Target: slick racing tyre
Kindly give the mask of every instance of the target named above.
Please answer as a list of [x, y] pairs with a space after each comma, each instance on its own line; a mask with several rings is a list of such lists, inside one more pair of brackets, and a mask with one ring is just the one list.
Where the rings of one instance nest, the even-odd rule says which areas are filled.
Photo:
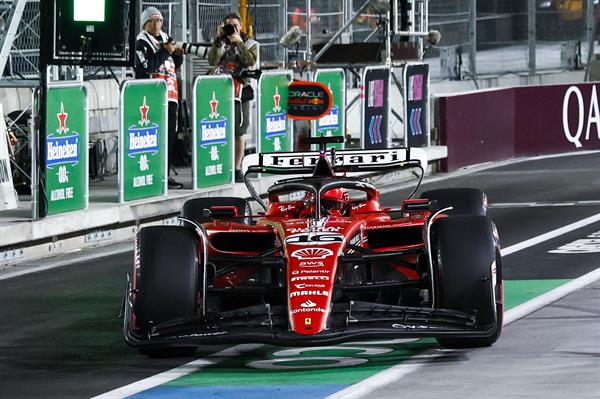
[[492, 330], [488, 337], [437, 337], [438, 342], [444, 347], [455, 348], [483, 347], [492, 345], [498, 338], [501, 332], [503, 307], [502, 302], [502, 277], [500, 257], [492, 221], [486, 216], [453, 216], [436, 221], [433, 225], [431, 233], [431, 242], [435, 299], [434, 307], [454, 310], [476, 315], [476, 325], [479, 330]]
[[[217, 197], [213, 198], [197, 198], [186, 201], [183, 207], [182, 216], [201, 224], [203, 223], [212, 222], [211, 218], [204, 215], [204, 210], [209, 209], [214, 206], [235, 206], [237, 209], [238, 216], [249, 215], [250, 213], [250, 207], [248, 201], [242, 198], [234, 197]], [[237, 222], [246, 224], [250, 224], [249, 219], [236, 219]]]
[[[176, 226], [150, 226], [140, 230], [137, 239], [137, 254], [139, 258], [134, 271], [136, 296], [133, 305], [136, 327], [139, 333], [146, 334], [151, 331], [151, 327], [170, 320], [195, 317], [198, 313], [198, 306], [197, 302], [199, 286], [200, 262], [198, 256], [199, 241], [192, 229]], [[173, 348], [140, 348], [141, 353], [152, 356], [180, 356], [195, 352], [195, 347]]]
[[422, 199], [437, 200], [440, 209], [447, 207], [452, 206], [453, 210], [446, 212], [450, 215], [468, 215], [487, 216], [487, 201], [486, 196], [481, 190], [473, 188], [451, 188], [447, 189], [439, 189], [426, 191], [421, 194]]

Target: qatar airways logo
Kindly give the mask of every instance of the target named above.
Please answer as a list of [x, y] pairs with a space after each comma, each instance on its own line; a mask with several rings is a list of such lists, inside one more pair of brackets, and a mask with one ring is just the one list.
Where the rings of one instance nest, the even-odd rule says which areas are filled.
[[[583, 147], [582, 141], [589, 141], [592, 130], [592, 125], [595, 125], [595, 132], [598, 139], [600, 139], [600, 109], [596, 87], [594, 84], [588, 104], [590, 106], [586, 115], [586, 103], [583, 95], [579, 87], [571, 85], [565, 94], [563, 101], [563, 109], [562, 117], [564, 134], [566, 139], [577, 148]], [[576, 113], [576, 127], [571, 125], [569, 117], [569, 113], [574, 105], [577, 112]], [[585, 135], [584, 132], [584, 125], [585, 127]]]

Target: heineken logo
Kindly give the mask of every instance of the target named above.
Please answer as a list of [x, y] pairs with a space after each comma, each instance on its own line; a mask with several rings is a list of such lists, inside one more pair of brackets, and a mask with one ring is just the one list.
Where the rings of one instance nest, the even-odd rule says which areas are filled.
[[80, 159], [79, 149], [80, 139], [78, 132], [73, 134], [69, 136], [47, 137], [47, 146], [46, 163], [47, 167], [51, 169], [53, 166], [61, 164], [77, 164]]
[[159, 127], [156, 123], [152, 123], [148, 117], [150, 108], [147, 104], [147, 99], [145, 95], [143, 98], [143, 103], [139, 108], [141, 117], [138, 122], [139, 126], [133, 125], [129, 127], [127, 131], [128, 145], [127, 152], [128, 156], [132, 158], [139, 154], [148, 153], [156, 154], [159, 150]]
[[287, 119], [285, 113], [273, 114], [269, 113], [265, 115], [265, 137], [269, 138], [277, 136], [285, 136], [287, 133]]
[[157, 153], [159, 148], [158, 126], [153, 126], [148, 128], [130, 128], [128, 131], [128, 140], [129, 144], [128, 153], [130, 156], [142, 153]]
[[275, 93], [273, 96], [274, 106], [271, 112], [265, 113], [265, 138], [269, 139], [270, 138], [278, 136], [285, 136], [287, 133], [287, 115], [285, 111], [282, 111], [280, 104], [281, 97], [278, 91], [278, 87], [276, 85], [275, 89]]
[[281, 97], [278, 92], [278, 88], [276, 85], [275, 89], [275, 93], [273, 97], [274, 103], [273, 113], [277, 113], [281, 111], [280, 103]]
[[227, 136], [227, 118], [221, 117], [218, 111], [218, 106], [219, 102], [216, 98], [216, 94], [213, 90], [212, 100], [208, 102], [212, 110], [207, 118], [203, 118], [200, 123], [200, 146], [204, 148], [209, 145], [218, 144], [227, 144], [228, 141]]
[[79, 151], [80, 137], [79, 133], [75, 132], [67, 136], [64, 135], [69, 133], [69, 129], [67, 125], [68, 113], [65, 111], [63, 102], [61, 102], [60, 109], [60, 113], [56, 114], [58, 121], [58, 129], [56, 129], [56, 134], [49, 134], [46, 140], [46, 166], [51, 169], [54, 165], [67, 164], [76, 165], [80, 160], [80, 153]]
[[59, 121], [59, 128], [57, 131], [59, 134], [68, 132], [68, 129], [66, 125], [66, 121], [68, 117], [68, 114], [64, 112], [64, 104], [65, 103], [61, 102], [61, 111], [57, 116], [57, 117]]
[[339, 116], [340, 110], [338, 106], [333, 106], [330, 111], [330, 113], [325, 116], [317, 121], [319, 131], [320, 130], [324, 130], [328, 129], [333, 130], [340, 128], [340, 120]]

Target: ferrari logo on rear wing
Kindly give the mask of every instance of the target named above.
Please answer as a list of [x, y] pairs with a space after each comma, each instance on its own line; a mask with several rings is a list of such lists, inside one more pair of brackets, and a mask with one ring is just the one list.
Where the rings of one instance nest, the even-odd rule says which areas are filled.
[[[393, 148], [395, 149], [375, 150], [343, 150], [335, 152], [335, 162], [333, 166], [334, 170], [351, 172], [375, 170], [396, 167], [413, 167], [419, 165], [425, 170], [427, 166], [427, 154], [423, 149], [417, 148]], [[283, 152], [279, 153], [271, 153], [251, 154], [245, 157], [243, 161], [244, 170], [251, 166], [257, 166], [272, 169], [297, 169], [313, 168], [316, 166], [320, 156], [319, 152]]]

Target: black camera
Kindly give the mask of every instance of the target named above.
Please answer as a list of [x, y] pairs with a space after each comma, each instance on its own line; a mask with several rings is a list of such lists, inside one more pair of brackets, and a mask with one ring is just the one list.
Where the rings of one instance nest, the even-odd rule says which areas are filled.
[[234, 74], [234, 76], [243, 80], [248, 79], [254, 79], [258, 80], [261, 76], [262, 75], [262, 71], [257, 69], [251, 70], [245, 69], [241, 69]]
[[223, 28], [224, 36], [227, 37], [232, 35], [236, 33], [235, 27], [234, 26], [230, 24], [227, 24], [223, 26]]

